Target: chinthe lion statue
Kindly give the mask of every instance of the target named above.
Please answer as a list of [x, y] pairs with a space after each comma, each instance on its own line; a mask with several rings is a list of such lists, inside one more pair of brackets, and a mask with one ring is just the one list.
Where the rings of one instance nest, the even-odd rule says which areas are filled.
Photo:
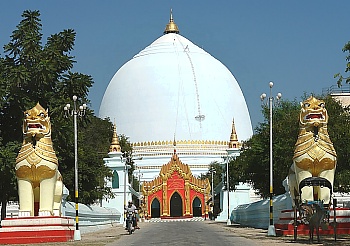
[[293, 201], [293, 207], [296, 201], [299, 204], [306, 203], [312, 201], [322, 201], [324, 205], [329, 205], [333, 188], [333, 184], [336, 167], [337, 155], [327, 131], [328, 116], [324, 101], [311, 97], [301, 103], [301, 110], [299, 118], [299, 133], [295, 148], [292, 165], [289, 172], [288, 179], [289, 190]]
[[[51, 136], [51, 125], [47, 109], [46, 111], [38, 102], [35, 107], [24, 112], [23, 131], [23, 143], [16, 160], [15, 171], [18, 183], [19, 205], [19, 217], [37, 216], [61, 216], [61, 204], [63, 184], [61, 175], [58, 169], [58, 160], [54, 151]], [[39, 207], [35, 209], [34, 203]]]

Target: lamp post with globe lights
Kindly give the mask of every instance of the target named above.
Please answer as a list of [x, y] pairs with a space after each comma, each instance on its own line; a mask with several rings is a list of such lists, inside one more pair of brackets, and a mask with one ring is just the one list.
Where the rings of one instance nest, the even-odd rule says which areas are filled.
[[78, 109], [76, 104], [77, 98], [77, 96], [75, 95], [72, 97], [73, 101], [73, 107], [71, 110], [71, 105], [67, 103], [64, 107], [65, 117], [68, 118], [69, 116], [73, 116], [74, 126], [74, 153], [75, 159], [74, 163], [75, 185], [75, 197], [76, 219], [76, 228], [74, 234], [74, 240], [81, 240], [81, 235], [79, 229], [79, 222], [78, 201], [78, 159], [77, 142], [78, 138], [77, 125], [77, 116], [81, 117], [85, 116], [87, 105], [85, 104], [81, 105]]
[[142, 197], [141, 194], [141, 184], [140, 180], [142, 176], [143, 178], [143, 172], [142, 174], [140, 169], [138, 169], [138, 185], [139, 201], [139, 208], [141, 208], [141, 201]]
[[124, 223], [126, 223], [126, 215], [125, 210], [127, 202], [126, 200], [127, 196], [126, 194], [127, 180], [127, 174], [128, 170], [132, 167], [128, 164], [132, 162], [132, 157], [128, 154], [130, 153], [126, 152], [119, 158], [121, 158], [121, 162], [124, 163], [124, 187], [123, 195], [124, 205], [123, 209], [124, 219]]
[[204, 195], [204, 205], [205, 203], [204, 210], [204, 220], [206, 220], [207, 214], [207, 206], [206, 195], [206, 191], [207, 185], [205, 182], [204, 187], [204, 193], [203, 191]]
[[211, 186], [212, 192], [212, 212], [211, 219], [214, 220], [215, 220], [214, 213], [215, 201], [214, 186], [214, 174], [217, 172], [213, 169], [215, 168], [211, 168], [210, 170], [211, 174], [212, 188]]
[[[268, 98], [267, 97], [269, 109], [269, 116], [270, 136], [270, 158], [269, 156], [270, 164], [270, 223], [268, 229], [268, 236], [276, 236], [275, 227], [274, 228], [273, 217], [273, 144], [273, 140], [272, 125], [273, 127], [272, 119], [273, 105], [274, 97], [272, 97], [272, 92], [273, 82], [269, 82], [270, 92], [270, 94]], [[264, 92], [260, 97], [261, 101], [264, 102], [267, 96]], [[281, 93], [278, 93], [276, 97], [277, 101], [281, 99], [282, 95]]]
[[226, 156], [226, 181], [227, 197], [227, 225], [231, 225], [230, 216], [230, 202], [229, 198], [230, 196], [229, 191], [230, 193], [229, 189], [230, 185], [229, 187], [229, 156]]

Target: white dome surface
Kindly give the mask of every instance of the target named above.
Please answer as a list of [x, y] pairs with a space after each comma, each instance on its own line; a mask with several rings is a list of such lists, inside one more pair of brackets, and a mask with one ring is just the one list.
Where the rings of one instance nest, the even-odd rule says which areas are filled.
[[131, 142], [161, 141], [177, 140], [210, 140], [229, 141], [233, 118], [239, 141], [247, 139], [252, 136], [252, 126], [247, 106], [241, 90], [236, 80], [229, 70], [219, 61], [187, 39], [178, 34], [170, 33], [160, 37], [125, 64], [117, 71], [107, 87], [100, 106], [99, 115], [102, 118], [110, 117], [111, 121], [115, 120], [119, 133], [128, 136]]

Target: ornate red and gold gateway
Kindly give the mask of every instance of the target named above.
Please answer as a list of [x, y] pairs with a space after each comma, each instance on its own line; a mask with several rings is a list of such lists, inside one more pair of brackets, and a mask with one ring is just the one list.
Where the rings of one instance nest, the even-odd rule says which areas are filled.
[[205, 217], [208, 213], [208, 207], [206, 203], [208, 200], [210, 193], [210, 183], [208, 179], [201, 180], [193, 176], [188, 165], [181, 162], [176, 154], [174, 154], [169, 162], [162, 166], [159, 176], [150, 182], [145, 181], [142, 186], [142, 190], [144, 195], [144, 210], [146, 219], [153, 218], [192, 217]]

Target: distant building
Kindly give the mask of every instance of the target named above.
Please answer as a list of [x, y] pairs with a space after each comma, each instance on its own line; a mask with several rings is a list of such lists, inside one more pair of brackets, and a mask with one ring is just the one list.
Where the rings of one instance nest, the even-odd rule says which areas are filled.
[[322, 94], [326, 95], [330, 95], [337, 100], [342, 103], [343, 106], [349, 106], [350, 104], [350, 85], [348, 84], [339, 87], [335, 85], [334, 85], [328, 88], [323, 88], [322, 93]]

